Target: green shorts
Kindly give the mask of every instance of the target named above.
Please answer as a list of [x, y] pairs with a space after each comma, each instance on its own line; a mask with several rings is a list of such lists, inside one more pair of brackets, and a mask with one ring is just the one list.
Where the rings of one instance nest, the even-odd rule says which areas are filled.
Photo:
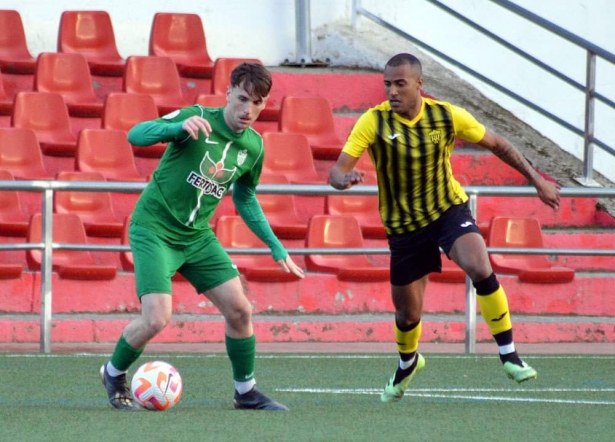
[[206, 232], [198, 238], [192, 241], [181, 243], [170, 242], [157, 235], [151, 230], [131, 222], [129, 230], [129, 236], [134, 262], [137, 293], [139, 297], [152, 293], [172, 293], [171, 277], [177, 272], [181, 274], [188, 280], [198, 293], [202, 293], [219, 285], [239, 275], [239, 271], [212, 231]]

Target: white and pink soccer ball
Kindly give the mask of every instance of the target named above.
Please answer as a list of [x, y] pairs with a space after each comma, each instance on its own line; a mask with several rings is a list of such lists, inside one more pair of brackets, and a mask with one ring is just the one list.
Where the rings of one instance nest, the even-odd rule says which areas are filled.
[[134, 398], [144, 409], [160, 411], [166, 410], [172, 407], [180, 401], [182, 395], [183, 387], [182, 379], [177, 369], [165, 362], [159, 361], [151, 361], [140, 366], [135, 373], [132, 379], [131, 388]]

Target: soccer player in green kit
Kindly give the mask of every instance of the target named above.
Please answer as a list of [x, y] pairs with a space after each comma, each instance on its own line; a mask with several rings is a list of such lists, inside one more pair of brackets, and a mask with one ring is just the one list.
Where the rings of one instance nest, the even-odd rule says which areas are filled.
[[171, 278], [176, 271], [183, 275], [199, 293], [211, 300], [225, 318], [226, 345], [235, 383], [234, 407], [239, 409], [288, 410], [285, 406], [272, 400], [257, 389], [254, 376], [255, 358], [255, 343], [251, 315], [251, 305], [243, 292], [238, 270], [212, 231], [209, 222], [221, 199], [233, 184], [232, 196], [237, 211], [254, 233], [269, 246], [274, 260], [280, 264], [281, 270], [304, 278], [303, 271], [293, 261], [272, 231], [255, 196], [264, 158], [263, 138], [250, 127], [265, 106], [272, 84], [271, 75], [264, 66], [256, 63], [243, 63], [232, 71], [227, 96], [227, 105], [222, 108], [204, 108], [197, 105], [175, 111], [158, 119], [137, 124], [129, 131], [128, 140], [134, 145], [147, 146], [160, 142], [170, 142], [150, 182], [141, 195], [133, 212], [129, 233], [134, 262], [137, 293], [142, 305], [142, 314], [123, 329], [110, 360], [100, 368], [100, 374], [112, 407], [127, 410], [138, 409], [126, 380], [127, 369], [138, 359], [146, 344], [170, 322], [172, 314]]

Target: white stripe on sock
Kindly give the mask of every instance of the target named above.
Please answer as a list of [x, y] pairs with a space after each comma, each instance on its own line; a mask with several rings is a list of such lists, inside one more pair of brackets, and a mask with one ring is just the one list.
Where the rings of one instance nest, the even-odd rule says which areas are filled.
[[251, 380], [243, 382], [241, 382], [235, 381], [235, 387], [236, 391], [240, 394], [244, 394], [251, 390], [255, 385], [256, 384], [255, 379], [251, 379]]
[[124, 374], [128, 371], [121, 371], [114, 367], [110, 361], [107, 364], [106, 369], [107, 373], [112, 377], [116, 377], [122, 374]]
[[515, 347], [514, 343], [511, 343], [511, 344], [500, 346], [499, 347], [499, 354], [506, 355], [504, 354], [509, 354], [515, 352]]
[[409, 361], [405, 361], [400, 358], [399, 366], [401, 369], [405, 369], [409, 368], [413, 364], [416, 359], [417, 356], [416, 353], [415, 354]]

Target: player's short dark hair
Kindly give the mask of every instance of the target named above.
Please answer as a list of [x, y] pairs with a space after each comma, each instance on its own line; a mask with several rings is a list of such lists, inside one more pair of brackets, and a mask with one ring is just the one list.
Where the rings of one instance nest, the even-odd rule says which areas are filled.
[[422, 73], [422, 66], [420, 60], [415, 56], [411, 54], [407, 53], [401, 53], [392, 57], [385, 65], [391, 67], [396, 67], [401, 66], [405, 64], [408, 64], [412, 67], [418, 70], [421, 75]]
[[261, 97], [265, 97], [269, 95], [272, 85], [272, 78], [270, 73], [261, 63], [248, 63], [244, 62], [237, 66], [231, 73], [230, 79], [231, 87], [235, 87], [243, 84], [244, 89], [251, 95], [255, 95]]

